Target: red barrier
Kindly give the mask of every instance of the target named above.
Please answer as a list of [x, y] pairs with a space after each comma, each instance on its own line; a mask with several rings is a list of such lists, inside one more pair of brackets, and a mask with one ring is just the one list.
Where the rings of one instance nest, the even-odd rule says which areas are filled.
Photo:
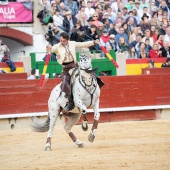
[[[170, 90], [169, 86], [170, 82], [170, 74], [164, 74], [160, 75], [151, 75], [119, 76], [101, 77], [101, 79], [107, 84], [101, 88], [100, 108], [107, 108], [124, 107], [162, 105], [169, 105], [170, 97]], [[39, 87], [39, 80], [18, 80], [20, 81], [12, 80], [8, 80], [0, 81], [0, 114], [8, 114], [36, 112], [48, 112], [47, 103], [51, 91], [54, 87], [56, 85], [62, 80], [60, 79], [49, 79], [44, 81], [44, 87]], [[153, 118], [156, 117], [156, 113], [154, 110], [154, 114]], [[115, 117], [113, 116], [111, 120]]]

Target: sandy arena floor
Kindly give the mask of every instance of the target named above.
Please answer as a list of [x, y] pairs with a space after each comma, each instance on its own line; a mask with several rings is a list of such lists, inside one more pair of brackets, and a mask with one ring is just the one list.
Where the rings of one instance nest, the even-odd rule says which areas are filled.
[[159, 120], [160, 121], [142, 121], [126, 122], [104, 123], [100, 123], [98, 128], [97, 135], [93, 143], [89, 143], [87, 138], [90, 131], [86, 132], [82, 131], [79, 125], [75, 126], [73, 129], [78, 138], [84, 141], [85, 147], [83, 148], [78, 148], [70, 139], [61, 126], [55, 127], [54, 136], [52, 140], [52, 151], [44, 151], [45, 142], [47, 133], [42, 133], [34, 132], [30, 129], [14, 130], [9, 130], [0, 131], [0, 170], [93, 170], [117, 170], [122, 169], [129, 170], [170, 170], [170, 120], [163, 121]]

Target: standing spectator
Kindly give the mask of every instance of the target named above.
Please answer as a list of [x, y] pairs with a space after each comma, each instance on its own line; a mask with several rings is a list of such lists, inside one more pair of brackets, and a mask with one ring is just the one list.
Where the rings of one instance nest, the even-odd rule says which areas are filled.
[[120, 37], [123, 37], [125, 40], [127, 45], [129, 45], [129, 40], [127, 39], [129, 39], [127, 34], [124, 33], [124, 29], [121, 27], [120, 26], [119, 32], [116, 36], [115, 39], [117, 44], [119, 41]]
[[87, 2], [87, 7], [85, 9], [85, 13], [88, 17], [88, 18], [92, 17], [92, 16], [95, 12], [95, 11], [92, 7], [92, 2], [90, 1]]
[[169, 43], [166, 41], [164, 41], [162, 49], [161, 47], [160, 50], [163, 58], [164, 57], [170, 58], [170, 50]]
[[167, 58], [166, 62], [161, 65], [161, 67], [170, 67], [170, 58]]
[[27, 77], [27, 80], [31, 80], [36, 79], [36, 77], [35, 73], [36, 73], [35, 69], [32, 69], [31, 71], [31, 75]]
[[152, 58], [158, 58], [162, 57], [161, 52], [160, 50], [159, 52], [159, 45], [158, 44], [154, 44], [153, 47], [154, 48], [149, 51], [149, 57]]

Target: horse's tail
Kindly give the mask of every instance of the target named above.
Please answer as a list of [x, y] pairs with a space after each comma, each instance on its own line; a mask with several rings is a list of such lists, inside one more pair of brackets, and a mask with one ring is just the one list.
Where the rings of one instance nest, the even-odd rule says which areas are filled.
[[31, 126], [31, 129], [37, 132], [45, 132], [49, 130], [50, 119], [49, 114], [45, 122], [40, 122], [38, 118], [36, 117], [32, 117], [32, 122], [33, 122]]

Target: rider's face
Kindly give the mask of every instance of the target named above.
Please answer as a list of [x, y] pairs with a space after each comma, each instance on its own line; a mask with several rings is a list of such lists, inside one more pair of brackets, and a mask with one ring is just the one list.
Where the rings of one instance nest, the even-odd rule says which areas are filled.
[[60, 40], [61, 45], [66, 46], [68, 44], [68, 40], [63, 38], [61, 35]]

